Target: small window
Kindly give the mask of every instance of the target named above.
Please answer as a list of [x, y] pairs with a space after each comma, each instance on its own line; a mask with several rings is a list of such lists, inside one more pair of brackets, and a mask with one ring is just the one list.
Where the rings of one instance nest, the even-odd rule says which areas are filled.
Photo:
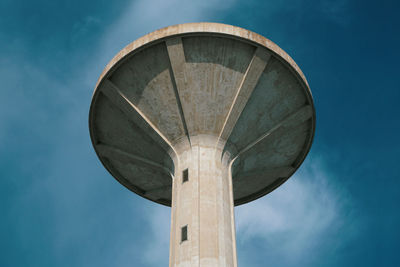
[[188, 226], [187, 225], [181, 228], [181, 242], [187, 241], [188, 239], [188, 232], [187, 234], [188, 230]]
[[182, 174], [182, 183], [189, 181], [188, 180], [188, 169], [185, 169]]

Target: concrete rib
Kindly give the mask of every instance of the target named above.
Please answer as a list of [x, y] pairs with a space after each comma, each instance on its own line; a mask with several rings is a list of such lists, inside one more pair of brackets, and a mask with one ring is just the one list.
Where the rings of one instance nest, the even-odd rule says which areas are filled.
[[184, 80], [184, 75], [185, 59], [183, 45], [181, 38], [177, 37], [178, 38], [173, 38], [166, 40], [166, 44], [169, 58], [171, 79], [174, 89], [176, 99], [180, 115], [185, 132], [188, 139], [190, 145], [190, 136], [186, 122], [184, 113], [179, 93], [185, 85]]
[[227, 116], [219, 137], [223, 140], [227, 140], [236, 124], [236, 123], [255, 87], [271, 56], [271, 54], [264, 49], [258, 47], [255, 52], [243, 78], [239, 88]]
[[[126, 116], [130, 120], [145, 131], [149, 133], [153, 140], [161, 146], [166, 151], [174, 150], [173, 147], [169, 141], [146, 117], [134, 104], [129, 101], [125, 95], [121, 92], [117, 86], [110, 81], [111, 80], [106, 79], [103, 83], [101, 92], [116, 106], [121, 109]], [[161, 142], [160, 137], [162, 140]]]
[[104, 144], [98, 144], [97, 147], [98, 150], [101, 155], [107, 158], [115, 160], [122, 162], [135, 163], [141, 165], [145, 165], [155, 170], [164, 172], [169, 175], [171, 175], [171, 172], [167, 168], [160, 164], [151, 160], [129, 152], [124, 151], [120, 149]]
[[[280, 128], [283, 127], [293, 127], [303, 122], [312, 117], [313, 113], [312, 107], [309, 105], [305, 105], [307, 106], [304, 106], [287, 117], [284, 120], [273, 127], [265, 133], [253, 141], [249, 143], [246, 147], [241, 150], [234, 156], [233, 161], [242, 154], [249, 150], [257, 144], [269, 136], [274, 132]], [[291, 125], [291, 123], [296, 123], [296, 125]]]

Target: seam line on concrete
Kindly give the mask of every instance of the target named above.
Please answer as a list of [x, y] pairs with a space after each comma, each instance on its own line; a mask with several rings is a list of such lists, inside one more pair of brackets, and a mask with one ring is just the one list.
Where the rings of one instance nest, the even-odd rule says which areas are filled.
[[198, 259], [199, 267], [200, 267], [201, 257], [201, 241], [200, 243], [201, 237], [201, 231], [200, 226], [201, 228], [200, 219], [200, 212], [201, 200], [201, 196], [200, 191], [201, 193], [200, 186], [201, 185], [200, 182], [201, 181], [200, 174], [200, 154], [201, 156], [200, 150], [200, 146], [197, 147], [198, 155], [197, 157], [198, 161], [198, 178], [197, 176], [198, 182], [198, 249], [199, 261]]
[[[173, 177], [172, 182], [171, 202], [171, 215], [170, 234], [170, 239], [169, 246], [170, 244], [169, 253], [169, 267], [173, 267], [172, 263], [175, 258], [175, 246], [174, 242], [175, 238], [175, 230], [176, 224], [175, 226], [176, 216], [175, 211], [177, 194], [176, 185], [177, 180]], [[179, 166], [175, 166], [176, 169]]]
[[229, 164], [228, 171], [229, 188], [230, 192], [229, 193], [230, 197], [231, 221], [231, 229], [232, 239], [233, 245], [232, 243], [233, 249], [233, 254], [234, 266], [232, 267], [237, 267], [237, 261], [236, 242], [236, 228], [235, 221], [234, 204], [233, 187], [232, 170], [232, 166], [234, 162], [234, 160], [231, 160]]
[[[217, 180], [216, 182], [215, 199], [216, 202], [215, 209], [217, 220], [217, 227], [216, 242], [218, 250], [217, 249], [218, 256], [218, 260], [219, 266], [224, 267], [225, 267], [225, 264], [223, 264], [224, 254], [224, 250], [223, 243], [220, 244], [220, 240], [224, 238], [224, 231], [219, 232], [220, 228], [220, 225], [224, 223], [222, 215], [220, 218], [221, 210], [221, 208], [223, 212], [223, 202], [221, 199], [223, 196], [223, 191], [222, 186], [221, 184], [222, 193], [220, 190], [219, 194], [218, 194], [220, 183], [222, 182], [221, 175], [218, 171], [219, 176], [218, 174], [216, 178]], [[216, 163], [215, 157], [211, 160], [213, 160], [213, 169], [218, 169], [218, 167]], [[215, 156], [215, 151], [214, 154]]]

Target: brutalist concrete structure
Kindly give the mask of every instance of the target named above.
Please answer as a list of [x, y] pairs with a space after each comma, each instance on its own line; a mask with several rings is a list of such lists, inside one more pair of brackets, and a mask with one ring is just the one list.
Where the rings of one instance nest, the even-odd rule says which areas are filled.
[[107, 170], [123, 185], [138, 195], [171, 208], [170, 266], [237, 266], [234, 217], [234, 206], [243, 204], [264, 196], [282, 184], [293, 174], [303, 161], [311, 146], [315, 128], [315, 113], [311, 93], [304, 75], [294, 61], [281, 49], [271, 41], [255, 33], [234, 26], [212, 23], [194, 23], [171, 26], [151, 33], [131, 43], [115, 56], [107, 66], [98, 80], [91, 104], [89, 123], [91, 137], [96, 153]]

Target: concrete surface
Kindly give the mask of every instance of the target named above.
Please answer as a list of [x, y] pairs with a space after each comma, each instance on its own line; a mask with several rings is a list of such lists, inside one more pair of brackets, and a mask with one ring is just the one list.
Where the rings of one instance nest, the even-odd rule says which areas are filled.
[[[173, 190], [171, 215], [170, 266], [216, 266], [220, 267], [227, 266], [237, 266], [236, 256], [232, 185], [229, 165], [230, 161], [229, 154], [225, 154], [222, 161], [223, 143], [218, 143], [218, 138], [211, 135], [197, 135], [192, 137], [190, 145], [184, 140], [175, 145], [176, 154], [173, 158], [176, 170], [173, 182]], [[188, 240], [181, 242], [181, 229], [184, 225], [188, 227]], [[187, 182], [183, 182], [182, 175], [186, 168], [189, 172], [189, 178]]]

